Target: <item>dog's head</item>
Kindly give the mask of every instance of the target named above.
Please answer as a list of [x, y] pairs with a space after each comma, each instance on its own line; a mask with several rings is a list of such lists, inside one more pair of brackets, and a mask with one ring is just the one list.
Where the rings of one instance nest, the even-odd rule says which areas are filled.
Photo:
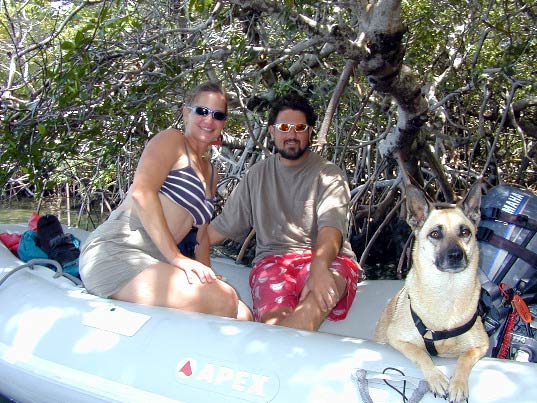
[[413, 230], [416, 244], [414, 251], [419, 254], [419, 259], [423, 264], [432, 263], [439, 271], [455, 273], [465, 270], [471, 260], [472, 266], [476, 267], [479, 253], [476, 238], [476, 230], [480, 217], [481, 183], [477, 182], [470, 190], [464, 199], [456, 205], [437, 205], [430, 202], [422, 191], [412, 185], [406, 186], [407, 222]]

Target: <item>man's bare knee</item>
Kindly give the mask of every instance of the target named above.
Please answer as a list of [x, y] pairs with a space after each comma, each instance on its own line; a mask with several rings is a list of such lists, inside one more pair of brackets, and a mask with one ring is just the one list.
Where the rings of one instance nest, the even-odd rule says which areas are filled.
[[329, 313], [323, 311], [316, 300], [311, 293], [293, 309], [277, 317], [277, 323], [272, 323], [279, 325], [292, 328], [311, 331], [317, 331], [321, 324], [325, 320]]
[[282, 320], [283, 320], [292, 313], [293, 309], [289, 307], [281, 307], [269, 311], [264, 314], [260, 319], [261, 322], [268, 324], [275, 325], [279, 325]]

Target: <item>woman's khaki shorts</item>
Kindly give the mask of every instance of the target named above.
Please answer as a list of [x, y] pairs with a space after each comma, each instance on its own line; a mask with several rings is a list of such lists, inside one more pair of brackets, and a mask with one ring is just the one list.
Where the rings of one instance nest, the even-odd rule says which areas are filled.
[[129, 216], [125, 212], [115, 210], [109, 218], [94, 231], [82, 245], [79, 263], [79, 269], [82, 280], [89, 293], [107, 298], [122, 289], [126, 284], [147, 267], [161, 261], [166, 261], [143, 227], [139, 219], [133, 215]]

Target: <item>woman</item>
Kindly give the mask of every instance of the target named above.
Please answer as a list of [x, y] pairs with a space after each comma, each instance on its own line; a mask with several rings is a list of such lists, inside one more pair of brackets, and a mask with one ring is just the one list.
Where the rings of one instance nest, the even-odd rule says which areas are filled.
[[[90, 293], [103, 297], [150, 305], [156, 305], [247, 320], [251, 320], [251, 313], [245, 304], [240, 301], [234, 289], [226, 283], [218, 279], [210, 267], [210, 260], [207, 227], [214, 210], [212, 198], [216, 190], [216, 173], [212, 165], [203, 158], [212, 143], [219, 138], [225, 124], [227, 108], [227, 96], [219, 85], [212, 83], [203, 83], [195, 89], [183, 107], [184, 133], [174, 128], [164, 130], [149, 141], [140, 158], [132, 185], [125, 199], [106, 221], [93, 232], [83, 246], [80, 258], [80, 272], [84, 284]], [[190, 234], [193, 227], [197, 228], [195, 259], [190, 258], [181, 252], [177, 245]]]

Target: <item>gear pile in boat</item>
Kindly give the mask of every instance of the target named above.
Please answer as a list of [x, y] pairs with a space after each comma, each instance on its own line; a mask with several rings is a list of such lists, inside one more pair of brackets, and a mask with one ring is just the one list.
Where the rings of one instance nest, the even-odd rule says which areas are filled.
[[521, 361], [537, 362], [537, 279], [537, 196], [533, 193], [508, 186], [498, 186], [491, 189], [482, 200], [481, 209], [482, 215], [477, 236], [480, 243], [480, 277], [482, 288], [480, 304], [482, 317], [488, 334], [491, 338], [490, 356]]
[[64, 233], [62, 226], [57, 217], [53, 215], [44, 215], [39, 220], [37, 224], [37, 233], [40, 247], [45, 251], [50, 259], [56, 260], [63, 266], [77, 260], [80, 254], [80, 250], [74, 243], [73, 235]]
[[80, 253], [80, 241], [76, 237], [69, 233], [65, 233], [57, 217], [53, 215], [47, 214], [39, 218], [35, 230], [31, 229], [23, 233], [20, 240], [17, 251], [20, 259], [27, 262], [33, 259], [49, 259], [57, 261], [63, 268], [63, 271], [75, 277], [79, 278], [78, 265], [78, 260]]

